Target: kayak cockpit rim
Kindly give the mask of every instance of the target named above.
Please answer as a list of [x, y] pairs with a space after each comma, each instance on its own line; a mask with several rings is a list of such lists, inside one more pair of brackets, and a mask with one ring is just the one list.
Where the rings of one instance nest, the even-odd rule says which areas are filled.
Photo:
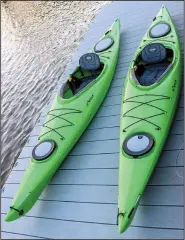
[[[72, 92], [71, 88], [70, 88], [68, 79], [62, 86], [59, 93], [60, 98], [65, 101], [76, 99], [78, 97], [94, 85], [101, 79], [103, 75], [106, 71], [107, 70], [107, 66], [106, 61], [102, 60], [101, 61], [101, 66], [99, 70], [100, 70], [99, 74], [95, 77], [94, 77], [89, 75], [87, 78], [87, 84], [74, 94], [74, 92]], [[82, 70], [81, 71], [80, 66], [78, 66], [73, 73], [76, 74], [76, 73], [80, 73]], [[66, 92], [69, 91], [70, 91], [70, 93], [67, 97]], [[86, 72], [87, 75], [90, 73]], [[91, 79], [90, 79], [91, 77], [93, 78]], [[88, 78], [89, 76], [89, 79]]]
[[[149, 45], [150, 44], [143, 45], [140, 51], [135, 57], [131, 64], [130, 70], [131, 80], [132, 85], [139, 88], [147, 90], [152, 89], [156, 87], [165, 81], [165, 77], [167, 73], [168, 74], [170, 70], [175, 64], [176, 61], [177, 63], [178, 58], [176, 50], [176, 47], [171, 44], [162, 42], [163, 41], [156, 41], [154, 42], [158, 44], [162, 44], [169, 53], [171, 58], [168, 65], [167, 64], [166, 68], [158, 78], [155, 82], [149, 85], [142, 85], [139, 80], [138, 78], [137, 71], [138, 63], [137, 61], [141, 54], [143, 49]], [[155, 65], [154, 63], [153, 65]], [[160, 66], [160, 63], [159, 64]], [[152, 67], [152, 64], [151, 65]]]

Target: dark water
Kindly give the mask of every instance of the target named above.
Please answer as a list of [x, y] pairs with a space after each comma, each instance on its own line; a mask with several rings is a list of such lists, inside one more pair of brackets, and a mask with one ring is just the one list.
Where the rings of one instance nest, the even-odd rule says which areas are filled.
[[1, 25], [2, 29], [1, 34], [2, 47], [1, 51], [2, 55], [1, 62], [1, 96], [2, 100], [1, 107], [1, 130], [2, 136], [1, 140], [2, 148], [1, 153], [2, 185], [3, 185], [12, 167], [19, 155], [42, 110], [49, 99], [53, 89], [55, 88], [57, 81], [64, 71], [66, 66], [71, 59], [80, 41], [92, 20], [104, 4], [109, 2], [97, 1], [24, 1], [3, 1], [6, 3], [1, 3]]

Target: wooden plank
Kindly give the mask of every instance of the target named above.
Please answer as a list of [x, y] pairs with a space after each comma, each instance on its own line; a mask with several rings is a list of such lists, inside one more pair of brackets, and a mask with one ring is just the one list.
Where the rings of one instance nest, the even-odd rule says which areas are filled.
[[[114, 1], [111, 5], [107, 6], [107, 8], [106, 10], [107, 16], [111, 16], [115, 14], [113, 14], [113, 9], [116, 10], [116, 15], [119, 14], [123, 14], [121, 15], [125, 17], [125, 21], [131, 20], [130, 17], [130, 12], [132, 12], [132, 18], [133, 20], [136, 16], [141, 17], [147, 15], [147, 16], [152, 18], [153, 17], [156, 15], [156, 11], [159, 11], [163, 3], [168, 8], [171, 13], [171, 14], [178, 9], [183, 9], [182, 1], [170, 1], [156, 2], [158, 1], [152, 2], [150, 1], [146, 2], [142, 2], [136, 7], [138, 8], [133, 8], [134, 5], [128, 1], [124, 2], [118, 2]], [[106, 17], [105, 16], [103, 13], [104, 12], [100, 12], [99, 16], [96, 17], [94, 21], [94, 22], [102, 20]], [[152, 15], [155, 14], [154, 16]]]
[[172, 167], [168, 168], [155, 168], [153, 173], [148, 183], [148, 185], [179, 185], [183, 185], [183, 178], [180, 178], [177, 174], [177, 173], [183, 177], [184, 172], [183, 174], [184, 168], [182, 167]]
[[183, 222], [183, 207], [171, 207], [173, 206], [168, 207], [152, 206], [154, 207], [148, 206], [139, 206], [136, 214], [131, 225], [134, 226], [146, 227], [165, 228], [171, 228], [184, 229]]
[[[82, 169], [78, 170], [60, 170], [56, 172], [56, 173], [50, 182], [50, 184], [65, 184], [69, 185], [73, 184], [86, 185], [104, 185], [117, 186], [118, 182], [118, 169]], [[155, 168], [154, 173], [150, 179], [148, 185], [183, 185], [183, 179], [177, 176], [176, 169], [180, 175], [183, 176], [183, 167], [171, 167], [167, 168]], [[17, 183], [15, 184], [20, 183], [21, 180], [24, 173], [24, 171], [15, 171], [13, 170], [10, 175], [6, 182], [7, 183], [12, 184]]]
[[[77, 144], [75, 146], [70, 153], [70, 155], [74, 155], [91, 154], [111, 153], [119, 152], [119, 139], [115, 140], [111, 140], [105, 139], [105, 141], [101, 141], [85, 142]], [[173, 136], [169, 136], [165, 145], [164, 150], [178, 150], [181, 146], [183, 142], [183, 135], [176, 135], [175, 138]]]
[[184, 134], [184, 121], [178, 121], [174, 123], [173, 122], [170, 132], [172, 134]]
[[[68, 156], [61, 165], [60, 168], [61, 169], [79, 169], [98, 168], [118, 168], [118, 164], [119, 154], [117, 153], [115, 154], [111, 154], [97, 155], [93, 155], [85, 156], [87, 155], [81, 156]], [[26, 159], [19, 159], [18, 162], [14, 168], [14, 170], [25, 170], [29, 160], [29, 158], [24, 158]], [[181, 157], [183, 157], [184, 156], [179, 156], [180, 159], [178, 159], [178, 164], [181, 164]]]
[[[43, 125], [36, 125], [33, 129], [31, 133], [30, 132], [30, 136], [34, 136], [34, 135], [38, 136], [40, 133], [42, 126]], [[39, 124], [39, 121], [38, 122]]]
[[[162, 236], [165, 238], [171, 238], [169, 239], [178, 238], [183, 238], [183, 230], [171, 229], [158, 229], [134, 227], [131, 227], [122, 235], [118, 233], [116, 225], [94, 224], [93, 225], [88, 223], [78, 222], [60, 221], [52, 219], [35, 218], [29, 217], [25, 217], [11, 223], [11, 228], [12, 232], [17, 233], [25, 233], [30, 235], [34, 232], [37, 232], [38, 235], [47, 238], [64, 238], [71, 239], [69, 238], [84, 239], [88, 239], [90, 236], [94, 238], [105, 238], [105, 236], [110, 239], [113, 238], [119, 239], [136, 238], [136, 239], [141, 238], [159, 238]], [[9, 224], [3, 221], [5, 215], [2, 215], [2, 227], [5, 231], [9, 229]], [[61, 231], [61, 229], [65, 229], [65, 231]]]
[[[119, 162], [119, 153], [114, 153], [116, 154], [110, 154], [92, 155], [72, 156], [68, 156], [62, 164], [61, 163], [60, 169], [77, 169], [98, 168], [118, 168]], [[162, 151], [162, 153], [157, 165], [157, 167], [168, 167], [183, 166], [184, 164], [184, 151], [182, 150], [176, 150], [172, 151]], [[18, 159], [18, 160], [14, 166], [14, 170], [25, 170], [29, 161], [29, 157], [26, 157], [28, 158]]]
[[[127, 15], [123, 14], [123, 11], [116, 14], [116, 17], [122, 20], [123, 18], [124, 20], [124, 24], [120, 24], [122, 28], [131, 27], [134, 25], [142, 25], [153, 22], [152, 21], [154, 16], [151, 16], [151, 12], [147, 12], [143, 11], [144, 9], [142, 11], [140, 14], [132, 15], [132, 18], [125, 18], [125, 16]], [[85, 36], [83, 40], [83, 44], [84, 46], [84, 42], [87, 41], [88, 38], [89, 40], [88, 36], [92, 31], [96, 31], [96, 33], [98, 29], [100, 33], [99, 35], [100, 37], [102, 33], [100, 29], [106, 28], [107, 25], [111, 23], [115, 20], [115, 15], [114, 17], [111, 13], [111, 16], [108, 16], [106, 20], [106, 25], [102, 24], [102, 27], [98, 28], [99, 26], [99, 20], [96, 24], [96, 19], [100, 18], [99, 17], [95, 19], [93, 26], [94, 29], [91, 28], [87, 34]], [[184, 13], [183, 8], [176, 8], [171, 12], [171, 16], [174, 20], [179, 19], [181, 18], [178, 16]], [[156, 15], [156, 11], [154, 14]], [[91, 34], [91, 36], [95, 36], [93, 35]], [[158, 7], [157, 12], [159, 9]]]
[[[148, 20], [152, 21], [153, 18], [159, 10], [161, 6], [162, 5], [158, 5], [158, 8], [157, 6], [153, 6], [151, 11], [146, 11], [146, 7], [139, 8], [139, 5], [137, 11], [135, 14], [133, 10], [131, 10], [132, 14], [132, 18], [129, 17], [129, 12], [128, 10], [124, 12], [124, 10], [118, 12], [116, 8], [116, 17], [119, 18], [123, 18], [127, 27], [127, 23], [128, 24], [133, 22], [134, 23], [142, 21], [146, 21], [145, 22]], [[95, 18], [93, 25], [90, 30], [91, 31], [95, 31], [99, 25], [98, 24], [100, 20], [101, 16], [101, 11], [99, 15], [99, 16]], [[171, 13], [172, 17], [180, 12], [183, 12], [183, 7], [175, 6], [172, 11], [172, 9], [171, 8]], [[115, 19], [115, 18], [114, 14], [110, 13], [112, 14], [108, 15], [106, 21], [111, 22]], [[121, 3], [119, 3], [122, 10], [124, 8], [129, 9], [125, 6], [125, 2], [124, 4], [124, 7], [121, 7]], [[171, 5], [167, 5], [168, 9], [170, 9]], [[105, 26], [106, 22], [105, 24], [101, 24], [104, 26]]]
[[[126, 19], [126, 15], [128, 15], [128, 8], [127, 10], [127, 14], [124, 14], [124, 11], [118, 13], [116, 8], [116, 17], [114, 16], [111, 18], [107, 18], [105, 23], [103, 24], [94, 24], [92, 25], [90, 30], [87, 33], [85, 37], [87, 37], [86, 38], [94, 35], [95, 33], [100, 32], [100, 34], [104, 34], [103, 33], [115, 19], [116, 18], [120, 18], [121, 22], [123, 22], [124, 23], [120, 25], [126, 28], [128, 26], [131, 28], [133, 24], [137, 25], [137, 22], [139, 22], [141, 26], [146, 25], [149, 27], [152, 21], [152, 20], [161, 7], [161, 5], [160, 5], [154, 10], [153, 8], [153, 13], [152, 15], [150, 11], [149, 14], [145, 13], [146, 7], [143, 10], [142, 8], [141, 14], [138, 14], [138, 13], [130, 19], [128, 16]], [[182, 8], [176, 8], [172, 10], [176, 10], [182, 10]], [[123, 8], [122, 6], [121, 9], [125, 8], [125, 4]], [[170, 13], [173, 14], [173, 11]], [[132, 13], [133, 15], [133, 11], [132, 9]], [[113, 15], [112, 12], [111, 15]]]
[[1, 234], [1, 239], [42, 239], [42, 237], [34, 236], [32, 235], [30, 236], [31, 235], [19, 234], [8, 232], [6, 232], [2, 231]]
[[174, 151], [163, 151], [161, 156], [158, 162], [157, 167], [171, 167], [180, 166], [184, 166], [184, 150], [176, 150]]
[[[110, 154], [92, 155], [72, 156], [68, 156], [61, 165], [59, 169], [82, 169], [97, 168], [101, 169], [102, 168], [118, 168], [119, 164], [119, 155], [120, 154], [116, 153], [114, 154]], [[172, 151], [163, 151], [159, 160], [157, 164], [157, 167], [167, 167], [184, 166], [184, 150], [176, 150]], [[25, 170], [29, 161], [29, 157], [24, 159], [18, 159], [18, 160], [14, 167], [14, 170], [19, 171]]]
[[[48, 185], [42, 194], [39, 199], [42, 200], [54, 201], [67, 202], [95, 203], [108, 204], [117, 204], [118, 186], [108, 186], [86, 185], [70, 185], [70, 187], [67, 185]], [[183, 191], [183, 186], [147, 186], [141, 199], [140, 204], [141, 205], [154, 206], [152, 205], [164, 206], [162, 205], [171, 206], [183, 206], [184, 202]], [[19, 184], [5, 184], [3, 193], [2, 194], [2, 198], [7, 198], [12, 199], [15, 194]]]
[[[81, 203], [69, 202], [47, 201], [38, 201], [36, 205], [25, 215], [27, 216], [49, 218], [61, 220], [74, 221], [103, 224], [116, 225], [117, 205], [113, 204], [103, 204]], [[174, 228], [179, 229], [183, 229], [183, 207], [167, 206], [163, 207], [159, 206], [139, 206], [136, 215], [133, 220], [132, 225], [134, 226], [153, 227]], [[6, 213], [8, 210], [12, 200], [10, 199], [2, 199], [2, 213]], [[150, 221], [147, 220], [150, 219]]]
[[[132, 17], [139, 16], [139, 17], [143, 16], [147, 14], [151, 17], [151, 15], [156, 14], [156, 11], [160, 11], [158, 10], [160, 9], [162, 4], [166, 4], [165, 5], [169, 10], [169, 11], [173, 13], [177, 9], [183, 9], [182, 1], [166, 1], [158, 2], [156, 1], [152, 2], [150, 1], [146, 2], [142, 2], [136, 7], [138, 8], [133, 8], [134, 5], [128, 1], [124, 2], [118, 2], [114, 1], [112, 4], [107, 6], [106, 10], [107, 16], [111, 16], [115, 14], [113, 14], [113, 9], [116, 10], [116, 15], [118, 14], [122, 14], [122, 16], [125, 16], [125, 21], [129, 20], [130, 18], [130, 12], [132, 12]], [[94, 22], [103, 20], [105, 17], [103, 10], [102, 13], [100, 10], [100, 15], [95, 18]]]
[[[45, 218], [49, 218], [65, 220], [72, 221], [89, 222], [94, 223], [94, 222], [98, 223], [109, 224], [116, 224], [117, 205], [113, 204], [102, 204], [82, 203], [68, 202], [48, 201], [37, 201], [37, 204], [25, 215], [30, 216], [37, 216]], [[6, 213], [8, 210], [12, 200], [10, 199], [2, 199], [2, 207], [1, 209], [2, 213]]]

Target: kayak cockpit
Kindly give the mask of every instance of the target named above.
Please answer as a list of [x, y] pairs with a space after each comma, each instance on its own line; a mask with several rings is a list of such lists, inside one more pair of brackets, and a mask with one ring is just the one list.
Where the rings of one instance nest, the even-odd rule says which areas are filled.
[[172, 64], [174, 55], [172, 50], [159, 43], [153, 43], [144, 47], [140, 54], [139, 55], [136, 59], [132, 70], [132, 74], [136, 83], [143, 86], [149, 86], [155, 83], [160, 81], [171, 65]]
[[104, 65], [105, 64], [101, 63], [98, 55], [94, 53], [87, 53], [82, 56], [79, 61], [79, 65], [77, 69], [72, 73], [67, 81], [62, 87], [60, 91], [60, 96], [64, 99], [68, 99], [72, 97], [78, 93], [86, 87], [100, 75], [103, 69]]

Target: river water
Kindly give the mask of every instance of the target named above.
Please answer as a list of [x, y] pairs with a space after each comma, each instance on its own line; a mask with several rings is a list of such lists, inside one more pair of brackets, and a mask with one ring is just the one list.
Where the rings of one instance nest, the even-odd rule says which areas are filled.
[[107, 4], [110, 2], [98, 1], [3, 1], [1, 4], [1, 25], [2, 29], [1, 34], [1, 100], [1, 159], [1, 187], [7, 178], [7, 177], [26, 142], [42, 110], [49, 100], [50, 96], [65, 68], [71, 59], [82, 38], [87, 30], [89, 25], [103, 5]]

